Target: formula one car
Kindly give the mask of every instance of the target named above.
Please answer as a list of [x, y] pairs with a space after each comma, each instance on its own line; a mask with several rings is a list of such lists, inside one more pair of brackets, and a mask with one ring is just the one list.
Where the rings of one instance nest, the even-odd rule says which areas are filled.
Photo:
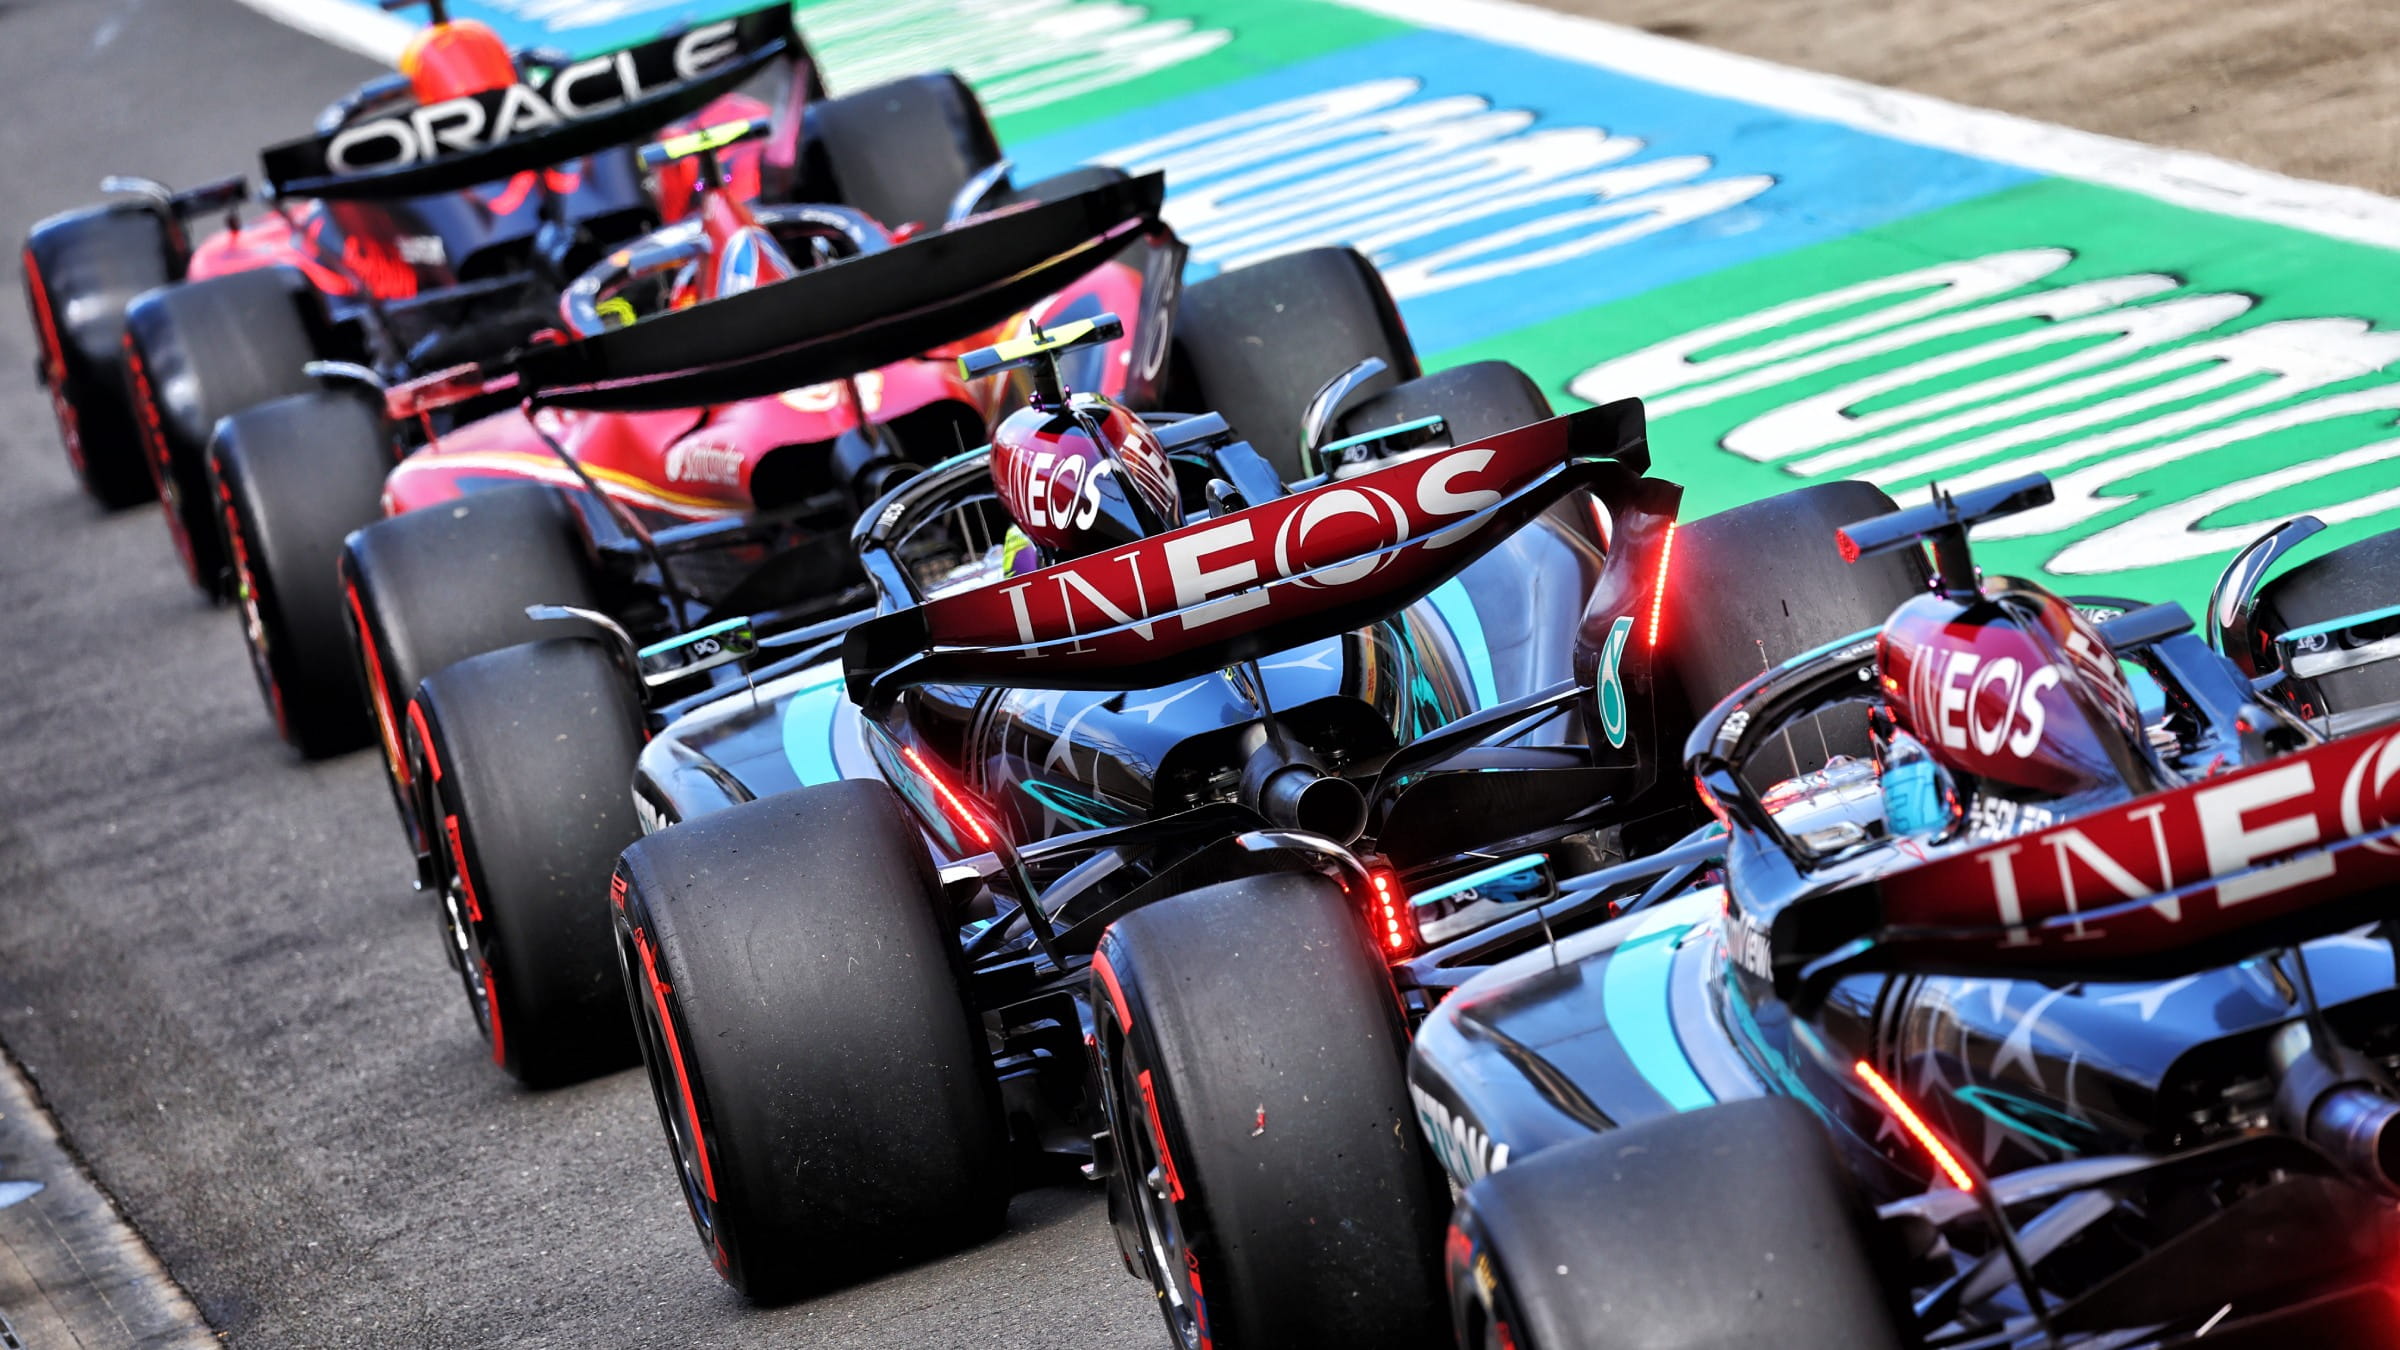
[[[2400, 1250], [2400, 1013], [2392, 897], [2400, 868], [2400, 532], [2359, 541], [2267, 579], [2316, 521], [2286, 523], [2236, 558], [2210, 599], [2207, 641], [2180, 606], [2067, 601], [2028, 581], [1978, 575], [1966, 539], [1971, 526], [2052, 499], [2036, 475], [1827, 532], [1818, 549], [1868, 561], [1932, 549], [1938, 581], [1878, 625], [1765, 670], [1699, 720], [1686, 761], [1722, 833], [1565, 882], [1524, 952], [1446, 953], [1469, 977], [1422, 1028], [1410, 1071], [1423, 1126], [1463, 1195], [1446, 1247], [1455, 1332], [1463, 1346], [2207, 1347], [2392, 1344], [2400, 1324], [2391, 1271]], [[1871, 754], [1793, 776], [1782, 759], [1811, 719], [1844, 706], [1868, 718]]]
[[[481, 803], [534, 802], [494, 829], [544, 841], [590, 837], [598, 770], [559, 772], [614, 721], [646, 836], [625, 851], [612, 886], [616, 952], [690, 1212], [717, 1270], [752, 1298], [773, 1299], [988, 1234], [1022, 1169], [1065, 1161], [1106, 1180], [1125, 1261], [1153, 1283], [1178, 1344], [1423, 1344], [1440, 1334], [1439, 1239], [1447, 1201], [1407, 1118], [1405, 1031], [1441, 992], [1441, 972], [1395, 982], [1422, 946], [1523, 914], [1561, 877], [1689, 833], [1702, 809], [1661, 749], [1760, 665], [1856, 628], [1922, 588], [1922, 567], [1896, 555], [1868, 564], [1886, 590], [1818, 602], [1839, 561], [1814, 566], [1794, 546], [1889, 504], [1867, 485], [1815, 488], [1678, 528], [1679, 488], [1651, 477], [1638, 402], [1554, 418], [1523, 374], [1491, 362], [1419, 377], [1382, 289], [1354, 255], [1332, 250], [1259, 264], [1193, 286], [1176, 317], [1172, 367], [1205, 373], [1182, 407], [1233, 404], [1233, 414], [1139, 415], [1057, 373], [1116, 329], [1099, 317], [964, 357], [968, 371], [1031, 374], [1032, 397], [979, 449], [903, 482], [864, 515], [852, 537], [877, 603], [712, 673], [715, 687], [635, 716], [603, 651], [539, 696], [529, 682], [470, 738], [450, 723], [454, 680], [479, 662], [566, 662], [579, 638], [485, 656], [427, 680], [411, 715], [412, 744], [448, 776], [475, 762]], [[695, 382], [731, 383], [733, 358], [694, 355], [687, 370], [621, 378], [597, 397], [681, 396]], [[797, 337], [746, 373], [771, 385], [817, 355]], [[1830, 725], [1818, 746], [1865, 748], [1865, 726]], [[1821, 767], [1828, 749], [1795, 748], [1798, 772]]]
[[[232, 580], [206, 479], [205, 448], [219, 418], [256, 403], [320, 388], [323, 361], [363, 368], [392, 381], [507, 349], [555, 316], [558, 289], [613, 244], [685, 213], [684, 184], [644, 182], [630, 146], [710, 104], [717, 119], [767, 111], [734, 89], [763, 72], [786, 71], [785, 134], [744, 166], [752, 190], [770, 167], [777, 187], [790, 186], [805, 161], [799, 129], [816, 77], [785, 5], [703, 25], [640, 46], [579, 61], [509, 51], [485, 25], [449, 19], [435, 0], [432, 23], [409, 44], [399, 74], [369, 83], [324, 112], [315, 138], [271, 147], [261, 157], [268, 210], [240, 219], [251, 187], [239, 176], [180, 192], [143, 179], [108, 179], [123, 199], [41, 221], [25, 245], [25, 281], [61, 436], [88, 492], [112, 508], [159, 496], [186, 571], [205, 592], [227, 597]], [[226, 228], [194, 246], [192, 224], [221, 212]]]
[[[736, 408], [597, 418], [558, 414], [537, 422], [516, 406], [504, 358], [489, 369], [453, 363], [395, 387], [357, 370], [348, 385], [257, 404], [220, 420], [204, 466], [259, 684], [282, 736], [312, 758], [357, 748], [380, 731], [391, 764], [399, 766], [396, 713], [420, 677], [465, 655], [523, 640], [526, 621], [504, 574], [490, 574], [468, 536], [520, 540], [518, 586], [564, 604], [596, 605], [584, 542], [566, 531], [555, 492], [495, 490], [535, 482], [591, 490], [591, 526], [626, 541], [759, 507], [790, 508], [804, 489], [786, 462], [843, 438], [855, 474], [889, 461], [891, 444], [909, 441], [928, 460], [982, 437], [981, 414], [943, 364], [918, 362]], [[796, 269], [887, 248], [895, 235], [863, 211], [841, 204], [750, 206], [739, 165], [774, 126], [746, 118], [668, 139], [639, 151], [640, 169], [680, 184], [686, 219], [627, 242], [554, 291], [538, 339], [577, 337], [777, 280]], [[810, 146], [857, 156], [879, 145], [906, 163], [874, 165], [872, 200], [940, 219], [1032, 199], [1010, 187], [975, 98], [954, 76], [936, 74], [810, 105]], [[334, 566], [350, 530], [461, 496], [475, 493], [474, 516], [372, 531], [347, 555], [354, 584], [347, 596]], [[350, 625], [375, 635], [363, 664], [351, 657]], [[854, 406], [890, 427], [888, 437], [861, 431]], [[640, 524], [615, 526], [603, 501], [630, 512]], [[700, 561], [681, 564], [676, 579], [699, 584]], [[1092, 180], [1090, 172], [1043, 188], [1060, 192]], [[759, 478], [763, 454], [792, 448]], [[372, 581], [362, 560], [372, 553], [382, 564]]]
[[[664, 275], [697, 268], [702, 298], [613, 330], [587, 318], [584, 336], [392, 391], [397, 405], [514, 387], [527, 405], [447, 435], [392, 472], [386, 490], [397, 515], [353, 533], [325, 574], [328, 628], [347, 613], [425, 886], [442, 898], [445, 932], [495, 1061], [528, 1083], [556, 1084], [629, 1063], [635, 1057], [601, 896], [618, 851], [638, 835], [629, 783], [645, 731], [644, 705], [699, 693], [713, 668], [760, 649], [822, 639], [872, 595], [849, 536], [861, 512], [899, 478], [987, 439], [987, 411], [1010, 398], [1005, 375], [963, 376], [939, 341], [1001, 332], [1030, 308], [1061, 324], [1113, 307], [1154, 317], [1088, 353], [1092, 385], [1152, 405], [1159, 363], [1141, 345], [1160, 340], [1185, 253], [1158, 219], [1164, 180], [1082, 169], [1020, 190], [989, 174], [968, 193], [961, 223], [896, 243], [857, 213], [830, 207], [748, 208], [720, 193], [695, 227], [645, 239], [570, 290], [569, 305], [592, 315]], [[797, 329], [823, 340], [800, 386], [701, 378], [614, 398], [636, 370], [678, 369], [715, 353], [772, 353]]]

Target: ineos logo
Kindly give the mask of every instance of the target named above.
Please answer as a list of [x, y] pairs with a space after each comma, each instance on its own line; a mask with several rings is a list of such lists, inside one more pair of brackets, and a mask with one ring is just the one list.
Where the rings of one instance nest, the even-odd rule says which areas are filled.
[[[2018, 659], [2009, 656], [1980, 662], [1972, 651], [1952, 651], [1941, 664], [1936, 687], [1936, 723], [1942, 745], [1955, 749], [1972, 748], [1986, 757], [2003, 752], [2025, 759], [2040, 745], [2046, 724], [2046, 711], [2040, 696], [2044, 691], [2057, 687], [2062, 679], [2057, 667], [2045, 664], [2028, 671]], [[1996, 705], [1996, 715], [1986, 716], [1985, 709]]]
[[[499, 93], [496, 107], [485, 106], [491, 95], [470, 95], [345, 127], [328, 142], [324, 158], [330, 173], [344, 176], [399, 168], [451, 154], [485, 150], [519, 134], [542, 131], [609, 112], [654, 92], [642, 79], [635, 50], [629, 49], [566, 65], [544, 81], [511, 85]], [[672, 64], [675, 81], [691, 81], [735, 56], [740, 51], [736, 22], [729, 20], [697, 27], [674, 42]]]
[[[2400, 732], [2384, 739], [2376, 748], [2360, 756], [2346, 776], [2341, 797], [2341, 825], [2348, 836], [2356, 837], [2385, 830], [2400, 823], [2400, 794], [2392, 791], [2395, 778], [2400, 776]], [[2366, 849], [2389, 856], [2400, 856], [2400, 840], [2385, 839], [2361, 845]]]
[[1304, 509], [1287, 517], [1275, 540], [1274, 559], [1278, 575], [1291, 576], [1296, 570], [1291, 559], [1296, 548], [1305, 558], [1307, 538], [1323, 524], [1349, 517], [1361, 517], [1364, 523], [1351, 527], [1368, 531], [1371, 542], [1351, 552], [1361, 555], [1296, 580], [1294, 584], [1308, 589], [1348, 585], [1372, 575], [1388, 565], [1394, 555], [1389, 550], [1409, 536], [1409, 517], [1403, 505], [1390, 494], [1374, 487], [1334, 489], [1316, 496]]

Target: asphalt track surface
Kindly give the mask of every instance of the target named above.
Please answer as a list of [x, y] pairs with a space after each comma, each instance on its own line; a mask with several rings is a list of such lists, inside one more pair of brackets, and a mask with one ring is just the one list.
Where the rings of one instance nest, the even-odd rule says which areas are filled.
[[[238, 1346], [1150, 1346], [1162, 1341], [1147, 1289], [1121, 1272], [1095, 1190], [1053, 1188], [1019, 1197], [1006, 1236], [973, 1251], [787, 1309], [747, 1308], [709, 1271], [677, 1198], [650, 1093], [638, 1072], [540, 1096], [516, 1089], [491, 1066], [445, 963], [370, 755], [302, 767], [271, 734], [231, 614], [206, 607], [180, 577], [155, 506], [106, 518], [77, 491], [36, 385], [28, 325], [0, 318], [0, 709], [0, 1038], [27, 1068], [73, 1144], [217, 1328]], [[375, 69], [224, 0], [8, 0], [0, 5], [0, 237], [17, 241], [41, 215], [92, 200], [102, 173], [141, 172], [185, 184], [254, 167], [256, 147], [304, 132], [317, 109]]]

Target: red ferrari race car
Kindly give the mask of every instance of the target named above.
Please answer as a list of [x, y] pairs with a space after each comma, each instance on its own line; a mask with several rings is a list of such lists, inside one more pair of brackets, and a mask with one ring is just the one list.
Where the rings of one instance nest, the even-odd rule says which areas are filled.
[[[606, 412], [559, 392], [444, 435], [383, 477], [374, 409], [342, 394], [253, 410], [226, 423], [219, 463], [262, 683], [294, 732], [318, 730], [328, 710], [280, 690], [309, 670], [324, 701], [346, 615], [368, 697], [342, 708], [381, 726], [401, 809], [496, 1061], [527, 1082], [560, 1082], [629, 1062], [634, 1054], [599, 898], [617, 851], [638, 834], [628, 785], [645, 690], [670, 701], [704, 685], [706, 668], [772, 643], [806, 642], [824, 619], [859, 608], [871, 592], [849, 538], [860, 511], [901, 478], [985, 440], [991, 411], [1012, 401], [1006, 379], [963, 377], [944, 338], [982, 340], [1029, 311], [1056, 324], [1111, 309], [1162, 316], [1172, 305], [1184, 249], [1157, 221], [1164, 181], [1088, 169], [1016, 190], [995, 170], [966, 185], [954, 224], [897, 242], [860, 213], [834, 206], [751, 207], [712, 189], [696, 222], [636, 242], [569, 288], [566, 316], [578, 337], [389, 391], [389, 413], [408, 417], [450, 399], [552, 389], [568, 369]], [[381, 490], [395, 515], [350, 534], [334, 566], [301, 572], [318, 627], [299, 630], [259, 564], [282, 536], [250, 485], [271, 485], [297, 507], [318, 505], [337, 461], [353, 469], [354, 507]], [[613, 384], [642, 370], [775, 347], [795, 320], [830, 342], [831, 355], [783, 393], [724, 395], [697, 379], [665, 401], [609, 398]], [[1090, 354], [1090, 386], [1154, 405], [1161, 371], [1153, 323]], [[564, 711], [577, 725], [531, 760], [494, 746], [546, 710]], [[705, 132], [659, 151], [709, 159], [739, 128]], [[262, 446], [325, 470], [313, 476], [249, 468]], [[606, 643], [548, 641], [564, 630]], [[638, 321], [610, 330], [625, 305]]]
[[[195, 585], [222, 598], [231, 579], [206, 484], [204, 451], [217, 420], [241, 408], [320, 387], [311, 362], [344, 362], [396, 379], [506, 350], [554, 315], [558, 289], [611, 246], [684, 213], [684, 184], [645, 181], [629, 148], [679, 119], [712, 107], [712, 119], [767, 114], [766, 104], [733, 91], [755, 77], [783, 75], [782, 138], [743, 165], [748, 184], [791, 185], [804, 159], [798, 129], [816, 77], [785, 5], [715, 22], [580, 62], [508, 50], [487, 26], [448, 19], [437, 0], [432, 22], [406, 49], [399, 74], [369, 83], [325, 111], [315, 137], [271, 147], [262, 154], [265, 210], [241, 218], [253, 189], [239, 176], [180, 192], [140, 178], [107, 179], [121, 199], [39, 222], [24, 247], [24, 276], [40, 352], [38, 376], [50, 392], [65, 445], [88, 492], [110, 508], [161, 497], [170, 531]], [[221, 214], [223, 230], [195, 244], [194, 225]]]
[[[512, 394], [452, 360], [413, 381], [387, 386], [383, 377], [427, 364], [413, 359], [396, 369], [314, 366], [327, 385], [249, 406], [221, 419], [201, 465], [211, 538], [220, 538], [263, 693], [284, 737], [310, 757], [348, 751], [372, 739], [379, 714], [386, 747], [397, 752], [390, 687], [404, 697], [422, 675], [483, 647], [460, 644], [469, 631], [515, 642], [513, 609], [498, 630], [472, 600], [442, 598], [442, 620], [406, 621], [386, 612], [396, 561], [346, 599], [334, 565], [350, 530], [468, 492], [533, 482], [596, 490], [652, 525], [683, 525], [786, 502], [781, 464], [753, 483], [744, 450], [831, 445], [857, 424], [852, 398], [888, 423], [940, 420], [951, 388], [921, 364], [861, 373], [855, 386], [802, 390], [737, 408], [598, 419], [526, 415]], [[775, 123], [749, 118], [647, 147], [634, 167], [662, 183], [688, 185], [673, 197], [680, 220], [636, 238], [549, 291], [535, 337], [579, 336], [779, 279], [797, 268], [887, 248], [894, 235], [868, 211], [849, 204], [744, 206], [758, 175], [757, 141], [777, 135]], [[809, 105], [798, 185], [870, 201], [903, 231], [1015, 200], [980, 106], [953, 75], [923, 76]], [[353, 621], [380, 634], [381, 660], [354, 665], [344, 627]], [[980, 413], [970, 404], [964, 429], [928, 431], [939, 445], [980, 438]], [[400, 548], [405, 531], [361, 543], [364, 550]], [[428, 580], [428, 598], [451, 587]], [[494, 496], [479, 511], [508, 509]], [[463, 355], [453, 343], [430, 354]]]

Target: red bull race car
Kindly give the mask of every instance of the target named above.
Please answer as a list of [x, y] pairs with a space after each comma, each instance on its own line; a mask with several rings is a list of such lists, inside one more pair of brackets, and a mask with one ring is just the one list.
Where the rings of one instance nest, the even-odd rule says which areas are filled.
[[[25, 246], [25, 278], [48, 386], [67, 449], [92, 495], [113, 507], [158, 497], [190, 578], [209, 595], [231, 599], [236, 582], [207, 475], [207, 449], [217, 421], [238, 410], [364, 375], [392, 383], [509, 349], [557, 319], [559, 290], [615, 245], [692, 211], [690, 165], [644, 170], [632, 148], [679, 118], [769, 117], [770, 106], [737, 90], [756, 80], [779, 80], [772, 137], [734, 154], [737, 191], [838, 201], [892, 222], [937, 218], [940, 206], [880, 165], [891, 159], [924, 159], [926, 174], [970, 176], [993, 157], [988, 128], [963, 87], [941, 76], [887, 88], [875, 104], [816, 101], [817, 78], [785, 5], [764, 8], [579, 61], [507, 49], [485, 25], [449, 19], [438, 2], [393, 76], [371, 83], [326, 111], [315, 136], [264, 152], [264, 209], [241, 215], [252, 189], [239, 177], [179, 193], [145, 180], [110, 179], [126, 198], [39, 223]], [[196, 226], [222, 213], [224, 229], [195, 242]]]

